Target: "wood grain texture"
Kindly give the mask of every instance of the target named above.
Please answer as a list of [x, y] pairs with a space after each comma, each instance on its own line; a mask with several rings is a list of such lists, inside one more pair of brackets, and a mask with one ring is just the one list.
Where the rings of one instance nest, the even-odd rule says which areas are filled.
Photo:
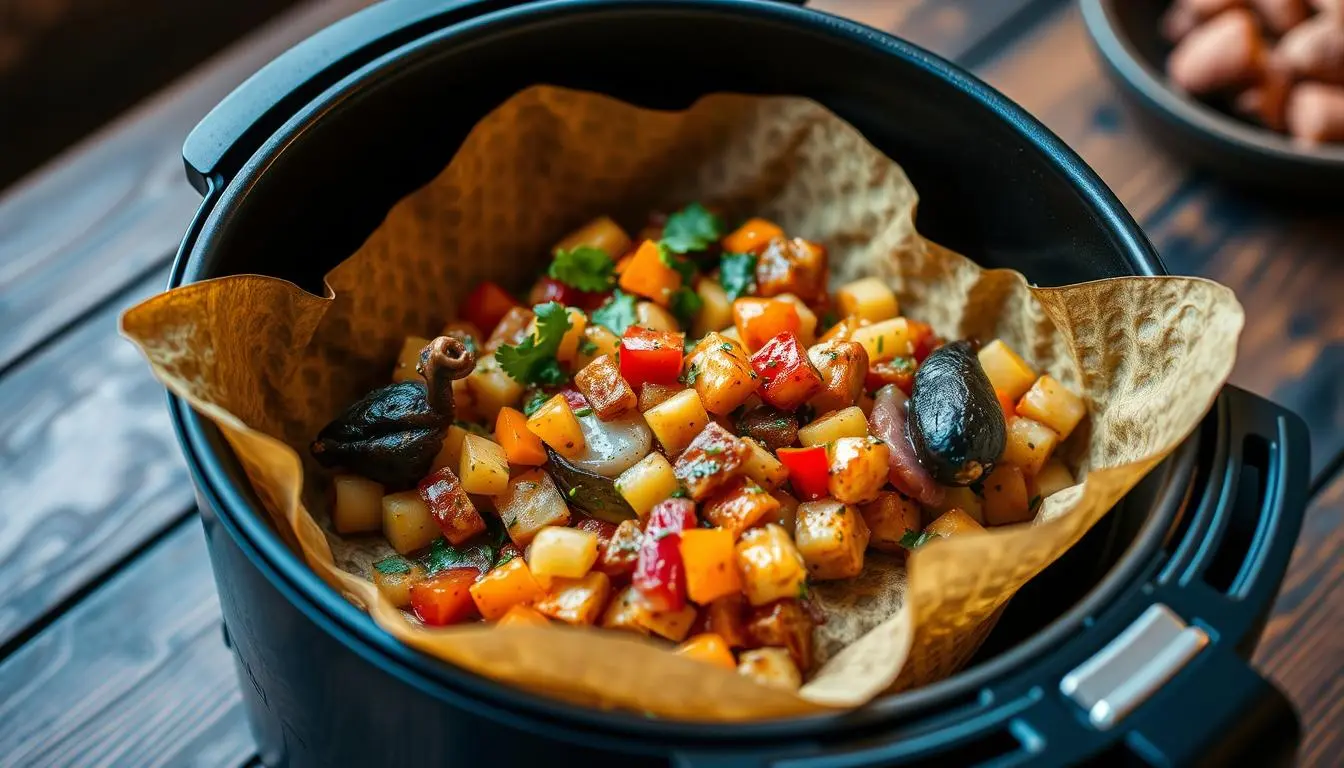
[[1121, 106], [1114, 88], [1105, 80], [1092, 53], [1076, 5], [1063, 6], [1015, 46], [980, 69], [979, 74], [1029, 110], [1073, 147], [1105, 180], [1140, 221], [1172, 273], [1206, 276], [1234, 288], [1245, 308], [1248, 319], [1231, 382], [1277, 401], [1303, 416], [1311, 427], [1314, 477], [1344, 450], [1344, 304], [1336, 297], [1344, 281], [1344, 219], [1337, 215], [1297, 211], [1225, 190], [1210, 179], [1195, 174], [1144, 136]]
[[1287, 694], [1299, 711], [1305, 737], [1298, 753], [1301, 766], [1338, 766], [1344, 757], [1344, 626], [1344, 562], [1339, 555], [1344, 549], [1344, 472], [1340, 472], [1312, 503], [1288, 573], [1255, 657], [1255, 665]]
[[154, 548], [0, 665], [0, 764], [19, 766], [123, 765], [130, 766], [239, 766], [255, 751], [242, 712], [232, 658], [221, 638], [218, 603], [199, 522], [190, 519]]
[[199, 197], [188, 185], [182, 170], [181, 146], [190, 129], [224, 96], [260, 66], [310, 34], [366, 4], [370, 0], [325, 0], [310, 2], [283, 15], [75, 147], [0, 196], [0, 329], [0, 371], [73, 320], [163, 265], [177, 245], [199, 202]]

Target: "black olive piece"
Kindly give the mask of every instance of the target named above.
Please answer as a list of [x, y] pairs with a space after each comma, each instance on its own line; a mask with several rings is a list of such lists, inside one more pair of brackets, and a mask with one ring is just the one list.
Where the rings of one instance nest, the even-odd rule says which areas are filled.
[[405, 381], [375, 389], [353, 404], [320, 431], [310, 450], [317, 462], [327, 468], [341, 467], [382, 484], [390, 490], [411, 488], [428, 473], [441, 447], [444, 434], [455, 418], [452, 382], [469, 374], [474, 368], [474, 356], [459, 338], [442, 336], [433, 340], [422, 350], [417, 370], [425, 382]]
[[970, 342], [959, 341], [947, 344], [931, 353], [915, 373], [906, 430], [921, 463], [942, 485], [967, 486], [989, 474], [1004, 449], [1006, 441], [1006, 423], [994, 390]]
[[736, 430], [739, 435], [751, 437], [760, 442], [772, 452], [795, 444], [798, 438], [799, 420], [793, 413], [777, 409], [767, 405], [760, 405], [749, 409], [736, 418]]

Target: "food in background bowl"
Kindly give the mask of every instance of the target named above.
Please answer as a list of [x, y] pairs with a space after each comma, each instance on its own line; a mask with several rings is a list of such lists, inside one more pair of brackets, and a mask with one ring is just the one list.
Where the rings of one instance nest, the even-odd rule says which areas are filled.
[[813, 667], [812, 634], [821, 613], [810, 604], [808, 583], [858, 577], [867, 549], [899, 553], [941, 538], [1032, 519], [1042, 498], [1075, 483], [1071, 471], [1053, 455], [1087, 412], [1081, 399], [1050, 376], [1039, 376], [1003, 341], [940, 340], [928, 324], [902, 316], [895, 293], [881, 280], [864, 277], [829, 291], [827, 249], [755, 217], [730, 232], [716, 214], [695, 203], [669, 216], [653, 216], [634, 241], [612, 220], [600, 217], [561, 241], [524, 305], [495, 283], [479, 283], [438, 339], [408, 337], [388, 385], [367, 394], [323, 429], [311, 449], [319, 463], [336, 470], [333, 524], [338, 533], [381, 532], [400, 555], [375, 563], [373, 579], [386, 598], [432, 627], [482, 619], [503, 624], [563, 622], [632, 632], [676, 643], [675, 652], [736, 670], [763, 683], [796, 690]]
[[1173, 83], [1188, 93], [1273, 130], [1286, 132], [1307, 145], [1344, 141], [1344, 5], [1334, 0], [1175, 0], [1163, 18], [1163, 35], [1175, 45], [1167, 60], [1167, 72]]

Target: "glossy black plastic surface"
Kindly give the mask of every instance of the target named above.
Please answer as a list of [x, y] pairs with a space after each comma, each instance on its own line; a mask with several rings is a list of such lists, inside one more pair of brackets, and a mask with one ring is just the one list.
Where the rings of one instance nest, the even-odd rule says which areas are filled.
[[[715, 90], [805, 94], [826, 104], [904, 164], [922, 194], [920, 223], [924, 232], [992, 266], [1014, 266], [1042, 285], [1163, 270], [1134, 222], [1075, 156], [1021, 111], [963, 73], [911, 46], [843, 21], [766, 2], [590, 0], [532, 3], [422, 36], [360, 69], [301, 108], [261, 143], [236, 173], [209, 172], [207, 199], [180, 253], [173, 284], [244, 272], [271, 274], [319, 291], [322, 274], [359, 245], [393, 202], [439, 172], [476, 119], [521, 87], [543, 81], [605, 91], [649, 106], [676, 107]], [[871, 758], [874, 743], [886, 760], [954, 749], [953, 757], [993, 758], [985, 744], [1021, 753], [1028, 746], [1012, 714], [1027, 709], [1020, 699], [996, 691], [1010, 679], [1041, 681], [1040, 665], [1067, 644], [1106, 638], [1085, 628], [1110, 606], [1140, 592], [1145, 574], [1164, 560], [1163, 541], [1181, 518], [1200, 446], [1192, 441], [1151, 475], [1074, 550], [1034, 582], [1010, 608], [975, 666], [949, 681], [879, 701], [854, 713], [786, 722], [731, 726], [669, 723], [566, 706], [498, 685], [408, 650], [326, 586], [271, 533], [240, 469], [215, 430], [178, 400], [174, 412], [197, 483], [225, 615], [238, 657], [253, 725], [271, 764], [382, 764], [392, 758], [468, 765], [487, 755], [500, 765], [563, 755], [601, 765], [632, 765], [639, 754], [650, 763], [756, 762], [781, 755], [818, 757], [843, 747]], [[1262, 617], [1270, 599], [1258, 593], [1241, 603], [1243, 613]], [[743, 39], [784, 55], [742, 56]], [[1291, 513], [1273, 550], [1291, 549]], [[249, 108], [232, 125], [244, 125], [269, 109]], [[237, 134], [247, 147], [257, 137], [246, 129]], [[395, 31], [379, 30], [376, 39], [398, 39]], [[693, 52], [677, 41], [696, 38]]]

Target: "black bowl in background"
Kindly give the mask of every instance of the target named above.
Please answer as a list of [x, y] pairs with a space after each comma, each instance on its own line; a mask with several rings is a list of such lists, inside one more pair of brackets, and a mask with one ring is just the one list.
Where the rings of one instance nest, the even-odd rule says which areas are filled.
[[1164, 75], [1164, 63], [1171, 46], [1160, 34], [1160, 21], [1168, 0], [1080, 0], [1085, 25], [1107, 72], [1142, 126], [1172, 153], [1247, 189], [1337, 199], [1344, 195], [1344, 145], [1303, 148], [1289, 137], [1254, 125], [1198, 101], [1171, 86]]

